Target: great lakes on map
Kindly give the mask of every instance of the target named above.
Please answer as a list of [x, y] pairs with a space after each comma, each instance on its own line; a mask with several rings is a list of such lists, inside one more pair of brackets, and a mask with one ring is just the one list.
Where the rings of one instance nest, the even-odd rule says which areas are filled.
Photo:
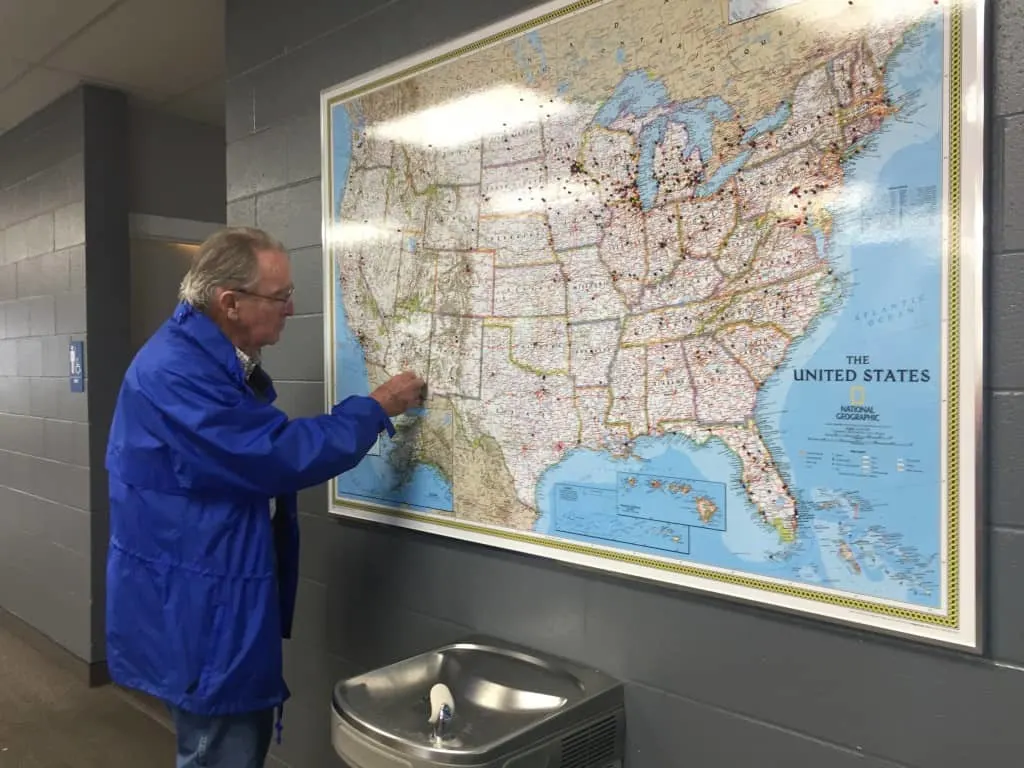
[[916, 610], [915, 620], [949, 616], [942, 468], [943, 280], [943, 88], [945, 7], [928, 0], [793, 3], [615, 0], [577, 4], [530, 29], [336, 97], [329, 103], [329, 255], [333, 284], [333, 397], [364, 394], [399, 370], [413, 369], [428, 379], [429, 400], [332, 487], [334, 503], [617, 558], [720, 580], [850, 602], [865, 610]]

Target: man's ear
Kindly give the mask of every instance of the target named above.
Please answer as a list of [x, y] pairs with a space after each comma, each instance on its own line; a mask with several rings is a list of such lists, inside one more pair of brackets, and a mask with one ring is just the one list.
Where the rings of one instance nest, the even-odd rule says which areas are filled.
[[221, 316], [233, 321], [238, 320], [238, 297], [233, 291], [217, 288], [214, 293], [214, 298], [213, 302], [217, 307]]

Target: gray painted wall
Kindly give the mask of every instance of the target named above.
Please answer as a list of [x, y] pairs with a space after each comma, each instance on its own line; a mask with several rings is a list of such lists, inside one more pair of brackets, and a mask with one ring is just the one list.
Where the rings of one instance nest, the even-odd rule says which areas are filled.
[[[104, 574], [108, 529], [107, 479], [103, 464], [110, 418], [123, 374], [132, 354], [132, 295], [128, 211], [158, 216], [224, 222], [224, 130], [130, 106], [124, 93], [84, 85], [0, 137], [0, 606], [90, 665], [91, 679], [103, 679], [104, 643]], [[70, 393], [68, 379], [68, 343], [73, 339], [86, 341], [86, 393]], [[149, 285], [143, 300], [166, 303], [167, 286]]]
[[[323, 488], [302, 495], [304, 550], [296, 632], [286, 654], [294, 700], [286, 710], [285, 744], [275, 752], [297, 768], [336, 766], [328, 741], [327, 709], [332, 683], [341, 677], [479, 630], [581, 660], [628, 680], [629, 768], [711, 768], [746, 765], [845, 768], [958, 768], [965, 765], [996, 768], [1020, 764], [1024, 735], [1019, 723], [1024, 690], [1024, 515], [1018, 460], [1024, 458], [1024, 263], [1024, 63], [1024, 12], [1018, 2], [996, 0], [995, 146], [991, 158], [993, 223], [989, 417], [992, 433], [987, 537], [989, 650], [982, 659], [922, 647], [549, 564], [539, 560], [381, 528], [340, 523], [326, 517]], [[297, 311], [281, 344], [267, 355], [268, 369], [277, 377], [284, 407], [295, 416], [322, 411], [320, 202], [318, 97], [321, 89], [526, 7], [530, 0], [355, 0], [299, 0], [289, 8], [270, 0], [228, 0], [228, 222], [260, 224], [278, 234], [292, 250], [298, 286]]]
[[71, 339], [86, 339], [85, 189], [83, 92], [76, 90], [0, 138], [0, 422], [0, 604], [83, 659], [92, 659], [91, 612], [91, 528], [88, 395], [68, 392], [68, 346]]
[[[127, 312], [117, 297], [127, 295], [127, 202], [126, 101], [122, 93], [88, 86], [78, 88], [0, 138], [0, 225], [4, 244], [0, 252], [0, 477], [0, 606], [88, 663], [102, 660], [103, 557], [107, 539], [106, 482], [102, 458], [113, 398], [125, 366]], [[68, 381], [69, 341], [86, 341], [86, 392], [72, 393]], [[104, 340], [93, 350], [90, 337]]]
[[87, 86], [83, 90], [84, 100], [85, 222], [86, 276], [86, 325], [92, 340], [85, 353], [89, 421], [90, 505], [92, 512], [91, 584], [92, 590], [91, 654], [85, 660], [95, 663], [95, 680], [105, 676], [105, 571], [109, 529], [109, 501], [105, 454], [116, 398], [131, 357], [130, 330], [130, 295], [128, 103], [126, 95], [114, 90]]
[[164, 113], [133, 102], [129, 111], [129, 154], [130, 160], [129, 183], [132, 213], [223, 224], [225, 218], [225, 138], [223, 126], [213, 126]]

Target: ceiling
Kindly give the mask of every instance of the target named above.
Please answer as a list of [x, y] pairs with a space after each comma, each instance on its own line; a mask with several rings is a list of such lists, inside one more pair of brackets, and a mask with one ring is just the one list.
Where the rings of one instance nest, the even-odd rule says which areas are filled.
[[115, 87], [142, 101], [172, 113], [213, 124], [223, 124], [224, 100], [224, 0], [0, 0], [0, 133], [6, 131], [84, 81]]

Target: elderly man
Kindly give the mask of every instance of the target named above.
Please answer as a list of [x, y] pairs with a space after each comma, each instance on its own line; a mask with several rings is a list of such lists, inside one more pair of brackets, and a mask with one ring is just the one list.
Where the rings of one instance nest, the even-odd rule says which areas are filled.
[[424, 383], [411, 372], [397, 375], [366, 397], [349, 397], [317, 417], [290, 419], [274, 406], [275, 388], [260, 364], [260, 350], [277, 342], [293, 307], [289, 260], [282, 245], [260, 229], [226, 229], [204, 242], [180, 288], [180, 302], [173, 315], [140, 351], [127, 372], [116, 406], [107, 453], [110, 501], [110, 537], [107, 570], [107, 645], [109, 670], [115, 682], [151, 694], [168, 704], [177, 727], [177, 767], [210, 766], [257, 768], [264, 763], [274, 729], [274, 714], [289, 696], [282, 672], [282, 638], [290, 637], [298, 576], [297, 491], [322, 483], [356, 465], [384, 431], [395, 433], [390, 419], [422, 403]]

